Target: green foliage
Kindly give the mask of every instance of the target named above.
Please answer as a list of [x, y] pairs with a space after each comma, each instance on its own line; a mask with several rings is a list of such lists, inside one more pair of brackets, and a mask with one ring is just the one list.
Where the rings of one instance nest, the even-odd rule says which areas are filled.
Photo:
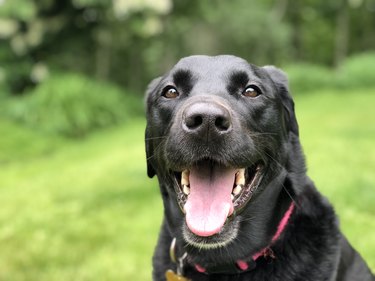
[[337, 84], [344, 88], [367, 88], [374, 87], [375, 83], [375, 52], [369, 52], [360, 54], [350, 57], [346, 60], [344, 62], [339, 71], [338, 79]]
[[141, 112], [141, 104], [139, 100], [128, 94], [125, 99], [125, 94], [117, 87], [108, 83], [100, 82], [87, 78], [81, 75], [75, 74], [60, 73], [54, 75], [46, 81], [38, 86], [30, 93], [21, 98], [13, 98], [5, 110], [6, 114], [11, 118], [19, 121], [31, 127], [49, 132], [56, 133], [72, 137], [81, 137], [98, 128], [107, 127], [117, 123], [122, 122], [133, 115]]
[[[245, 0], [238, 0], [235, 5], [229, 1], [214, 0], [212, 1], [203, 1], [199, 2], [199, 17], [194, 23], [186, 17], [185, 22], [187, 32], [183, 33], [179, 36], [178, 40], [183, 40], [185, 45], [187, 45], [192, 53], [203, 53], [212, 54], [231, 53], [244, 58], [255, 64], [268, 64], [271, 62], [276, 63], [284, 60], [288, 57], [287, 46], [290, 41], [290, 27], [284, 22], [280, 21], [269, 2], [265, 1], [256, 1], [251, 4], [251, 9], [249, 9], [249, 2]], [[255, 42], [255, 38], [260, 38], [262, 39]], [[220, 32], [216, 29], [220, 25]], [[176, 17], [175, 22], [180, 21]]]
[[25, 0], [2, 0], [0, 6], [0, 17], [16, 18], [25, 21], [30, 20], [35, 17], [36, 13], [36, 7], [33, 1]]
[[0, 165], [14, 161], [25, 161], [25, 160], [37, 158], [48, 155], [62, 145], [66, 145], [68, 141], [58, 136], [48, 136], [48, 138], [35, 132], [32, 128], [28, 128], [20, 124], [17, 124], [11, 120], [8, 120], [0, 117], [0, 135], [5, 137], [0, 137]]
[[6, 93], [22, 94], [26, 90], [32, 87], [32, 82], [29, 77], [31, 72], [32, 66], [32, 62], [28, 58], [16, 64], [6, 63], [4, 64], [3, 81], [4, 88], [6, 91]]
[[312, 64], [294, 64], [296, 65], [289, 66], [284, 69], [288, 76], [290, 85], [292, 92], [297, 94], [306, 92], [316, 90], [320, 88], [330, 87], [334, 74], [331, 70], [326, 67]]
[[[181, 57], [193, 54], [203, 54], [214, 55], [223, 53], [241, 56], [258, 65], [269, 64], [281, 64], [298, 62], [323, 64], [327, 66], [340, 64], [345, 56], [373, 49], [375, 42], [375, 18], [365, 1], [310, 0], [302, 1], [272, 0], [254, 1], [250, 4], [245, 0], [230, 1], [216, 0], [208, 1], [164, 0], [150, 1], [128, 0], [68, 0], [64, 1], [52, 0], [31, 1], [27, 0], [3, 0], [0, 5], [0, 60], [7, 76], [6, 87], [11, 89], [10, 93], [22, 93], [32, 86], [35, 81], [30, 78], [35, 64], [42, 63], [49, 69], [67, 69], [124, 86], [128, 89], [141, 93], [152, 78], [162, 73]], [[14, 70], [26, 62], [31, 65], [18, 71]], [[341, 25], [339, 19], [347, 19]]]
[[296, 64], [285, 67], [285, 71], [288, 75], [292, 91], [296, 94], [300, 93], [304, 93], [322, 88], [343, 89], [368, 88], [375, 88], [375, 52], [369, 53], [360, 54], [348, 58], [339, 69], [331, 69], [322, 65], [310, 64]]

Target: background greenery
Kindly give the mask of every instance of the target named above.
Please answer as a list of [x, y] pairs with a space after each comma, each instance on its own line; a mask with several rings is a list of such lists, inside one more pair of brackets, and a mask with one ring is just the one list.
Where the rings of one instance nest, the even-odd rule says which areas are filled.
[[0, 280], [151, 280], [151, 258], [163, 212], [156, 181], [146, 178], [143, 133], [145, 125], [142, 95], [149, 81], [164, 72], [181, 57], [191, 54], [210, 54], [229, 53], [241, 56], [256, 64], [276, 64], [288, 73], [301, 129], [301, 137], [307, 158], [309, 173], [321, 192], [332, 201], [340, 218], [342, 230], [375, 271], [375, 144], [374, 107], [375, 97], [375, 3], [371, 0], [313, 0], [299, 1], [277, 0], [253, 1], [195, 0], [71, 0], [67, 1], [47, 0], [0, 0]]

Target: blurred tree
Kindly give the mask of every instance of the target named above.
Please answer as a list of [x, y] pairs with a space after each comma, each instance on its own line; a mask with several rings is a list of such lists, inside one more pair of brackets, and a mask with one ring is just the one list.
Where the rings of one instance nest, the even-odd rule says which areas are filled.
[[292, 58], [299, 61], [304, 61], [339, 66], [348, 55], [369, 50], [375, 50], [375, 31], [373, 27], [375, 24], [375, 2], [371, 0], [307, 0], [302, 3], [299, 1], [289, 2], [285, 19], [290, 25], [292, 29], [292, 38], [293, 54]]
[[337, 14], [336, 33], [334, 61], [335, 67], [339, 67], [347, 56], [348, 48], [349, 26], [350, 22], [349, 15], [349, 5], [348, 0], [341, 0], [338, 7]]
[[351, 54], [375, 49], [375, 1], [371, 0], [349, 0], [349, 15], [351, 23], [349, 27], [349, 40], [348, 53]]
[[371, 0], [307, 0], [303, 1], [273, 0], [255, 1], [237, 0], [233, 1], [217, 0], [142, 0], [69, 0], [65, 1], [51, 0], [1, 0], [0, 5], [0, 88], [5, 85], [12, 93], [22, 93], [47, 77], [49, 72], [57, 70], [69, 70], [81, 72], [101, 80], [110, 80], [140, 93], [150, 79], [170, 66], [180, 57], [192, 54], [207, 54], [232, 53], [243, 57], [257, 64], [285, 64], [294, 61], [304, 61], [330, 65], [339, 64], [347, 55], [371, 49], [375, 47], [375, 2]]
[[[4, 79], [11, 93], [22, 93], [31, 86], [42, 81], [35, 81], [31, 78], [44, 78], [33, 74], [35, 65], [44, 64], [48, 70], [59, 69], [77, 71], [91, 75], [101, 79], [109, 79], [134, 88], [140, 84], [132, 81], [144, 80], [140, 67], [133, 77], [134, 69], [128, 71], [124, 70], [130, 65], [137, 66], [144, 66], [142, 46], [153, 33], [158, 32], [157, 23], [159, 14], [167, 13], [170, 8], [169, 0], [140, 1], [134, 0], [115, 0], [111, 1], [95, 0], [71, 0], [67, 1], [47, 0], [34, 1], [26, 0], [4, 0], [0, 4], [0, 68], [5, 70]], [[134, 59], [137, 55], [139, 59]]]

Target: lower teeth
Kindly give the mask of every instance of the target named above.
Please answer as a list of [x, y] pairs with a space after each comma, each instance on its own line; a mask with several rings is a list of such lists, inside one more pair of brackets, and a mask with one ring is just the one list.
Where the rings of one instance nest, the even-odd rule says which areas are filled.
[[235, 185], [237, 186], [233, 189], [232, 193], [235, 195], [239, 195], [242, 190], [242, 189], [241, 185]]
[[187, 185], [183, 185], [183, 190], [184, 194], [189, 195], [190, 193], [190, 189]]

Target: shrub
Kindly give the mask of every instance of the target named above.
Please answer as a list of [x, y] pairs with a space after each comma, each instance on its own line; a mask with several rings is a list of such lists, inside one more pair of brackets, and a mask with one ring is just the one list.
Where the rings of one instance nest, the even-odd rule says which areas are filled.
[[323, 66], [311, 64], [297, 64], [285, 68], [285, 72], [287, 73], [289, 80], [291, 91], [295, 94], [302, 92], [311, 91], [315, 90], [319, 88], [325, 88], [330, 87], [333, 79], [334, 73], [327, 68]]
[[50, 132], [72, 137], [81, 137], [98, 128], [106, 127], [124, 121], [132, 114], [141, 111], [141, 102], [137, 99], [129, 95], [125, 95], [121, 89], [109, 83], [99, 82], [78, 74], [73, 74], [62, 73], [53, 75], [22, 98], [14, 98], [6, 109], [6, 113], [12, 118], [35, 128]]
[[339, 87], [352, 88], [364, 88], [375, 87], [375, 53], [369, 53], [364, 53], [348, 58], [343, 64], [340, 68], [337, 78], [337, 84]]
[[375, 52], [371, 53], [365, 53], [353, 56], [346, 59], [341, 67], [337, 69], [331, 69], [323, 66], [311, 64], [297, 64], [285, 67], [285, 71], [288, 75], [292, 92], [296, 94], [323, 88], [343, 88], [347, 89], [362, 88], [375, 88]]

